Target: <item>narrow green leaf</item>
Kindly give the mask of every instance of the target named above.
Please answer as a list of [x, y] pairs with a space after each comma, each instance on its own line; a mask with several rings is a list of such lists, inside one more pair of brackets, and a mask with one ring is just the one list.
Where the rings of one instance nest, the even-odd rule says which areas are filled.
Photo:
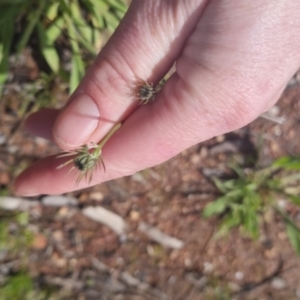
[[285, 156], [276, 160], [273, 164], [273, 166], [280, 167], [289, 170], [300, 170], [300, 158], [298, 157]]
[[226, 235], [231, 229], [240, 225], [241, 221], [241, 219], [239, 213], [231, 213], [226, 217], [225, 217], [219, 228], [217, 233], [217, 237], [220, 237]]
[[27, 25], [24, 30], [20, 40], [17, 46], [17, 51], [20, 52], [21, 52], [24, 47], [26, 46], [31, 35], [45, 7], [46, 1], [37, 2], [39, 3], [39, 5], [38, 9], [31, 11], [33, 12], [29, 14], [27, 19], [28, 21]]
[[66, 22], [72, 50], [72, 67], [70, 79], [70, 86], [69, 88], [71, 93], [76, 89], [80, 81], [84, 74], [84, 64], [80, 54], [80, 49], [76, 39], [76, 31], [72, 22], [68, 14], [64, 14], [64, 18]]
[[259, 219], [258, 221], [259, 216], [257, 212], [253, 209], [246, 209], [244, 213], [243, 228], [247, 234], [248, 233], [252, 238], [258, 238], [259, 234]]
[[120, 21], [115, 15], [110, 12], [104, 12], [104, 14], [103, 15], [106, 21], [107, 25], [107, 27], [110, 31], [114, 31], [117, 27], [118, 26]]
[[127, 9], [127, 7], [124, 3], [123, 1], [113, 0], [108, 0], [109, 5], [113, 7], [118, 11], [122, 12], [123, 14], [126, 13]]
[[64, 28], [64, 21], [62, 17], [58, 17], [46, 30], [46, 34], [47, 40], [49, 44], [53, 44], [56, 40], [62, 33], [62, 31]]
[[228, 205], [229, 199], [226, 197], [221, 197], [216, 200], [208, 204], [205, 208], [203, 212], [203, 216], [207, 218], [208, 217], [210, 217], [214, 215], [218, 215], [224, 212], [226, 209]]
[[51, 69], [54, 73], [57, 73], [59, 69], [59, 57], [57, 52], [55, 48], [49, 41], [46, 32], [43, 27], [40, 21], [37, 25], [38, 32], [40, 45], [41, 51], [44, 57]]
[[70, 85], [69, 90], [72, 94], [79, 84], [84, 74], [84, 66], [83, 62], [81, 58], [78, 54], [73, 54], [72, 61], [72, 67], [70, 79]]
[[228, 187], [227, 189], [225, 182], [226, 184], [226, 181], [224, 182], [219, 179], [220, 178], [214, 177], [212, 179], [214, 183], [221, 193], [222, 192], [224, 194], [228, 191]]
[[58, 15], [58, 11], [60, 4], [59, 2], [55, 2], [51, 4], [47, 10], [46, 15], [48, 19], [52, 21], [52, 20], [56, 19]]
[[300, 255], [300, 230], [293, 224], [291, 222], [285, 221], [285, 223], [287, 231], [288, 236], [291, 244], [293, 248], [299, 257]]
[[289, 195], [289, 200], [293, 203], [299, 206], [300, 206], [300, 197], [298, 196], [293, 195]]
[[[7, 79], [8, 75], [9, 64], [8, 64], [10, 49], [12, 44], [12, 40], [14, 35], [14, 23], [13, 25], [14, 18], [12, 19], [7, 19], [6, 21], [7, 16], [6, 19], [5, 17], [6, 23], [1, 25], [0, 28], [0, 96], [2, 93], [3, 86]], [[14, 16], [15, 12], [16, 11], [11, 9], [11, 10], [6, 11], [8, 12], [8, 16]]]

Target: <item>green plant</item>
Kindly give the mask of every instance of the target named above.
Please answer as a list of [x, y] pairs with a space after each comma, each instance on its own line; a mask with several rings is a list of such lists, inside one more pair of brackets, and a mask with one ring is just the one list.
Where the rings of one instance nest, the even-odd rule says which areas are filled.
[[22, 212], [18, 213], [14, 212], [9, 212], [0, 210], [0, 250], [7, 254], [7, 259], [11, 259], [20, 262], [16, 270], [11, 271], [9, 275], [1, 280], [0, 287], [0, 300], [16, 300], [20, 299], [29, 300], [33, 299], [37, 300], [60, 299], [56, 297], [51, 299], [51, 296], [56, 296], [55, 292], [55, 288], [48, 286], [41, 288], [30, 275], [26, 269], [28, 269], [28, 256], [31, 249], [33, 238], [33, 233], [27, 228], [29, 223], [29, 216], [28, 212]]
[[33, 233], [27, 229], [28, 221], [29, 216], [27, 212], [23, 212], [12, 215], [1, 211], [0, 234], [0, 250], [7, 250], [10, 254], [15, 255], [22, 256], [21, 254], [25, 251], [29, 250], [33, 239]]
[[61, 49], [60, 44], [68, 45], [67, 46], [71, 52], [71, 60], [72, 66], [69, 79], [70, 88], [70, 92], [74, 91], [84, 73], [85, 63], [83, 58], [85, 53], [95, 56], [101, 44], [102, 37], [100, 33], [104, 29], [112, 31], [116, 28], [127, 9], [127, 6], [124, 0], [48, 0], [44, 1], [26, 0], [15, 0], [7, 1], [3, 0], [0, 5], [0, 94], [4, 83], [7, 80], [9, 64], [8, 63], [9, 57], [13, 51], [19, 53], [34, 39], [37, 44], [44, 59], [53, 73], [57, 74], [63, 72], [61, 68], [62, 62], [60, 51]]
[[[10, 276], [2, 287], [0, 287], [0, 300], [17, 300], [21, 299], [26, 300], [33, 300], [31, 299], [40, 300], [44, 300], [49, 299], [53, 291], [49, 290], [42, 290], [35, 286], [33, 278], [30, 277], [30, 275], [24, 272], [20, 272]], [[54, 298], [57, 299], [59, 298]]]
[[224, 234], [234, 227], [240, 227], [243, 232], [249, 235], [253, 238], [259, 237], [259, 226], [262, 214], [269, 209], [274, 209], [283, 218], [290, 242], [297, 254], [300, 255], [300, 230], [292, 219], [278, 205], [276, 200], [280, 197], [286, 199], [295, 205], [300, 207], [300, 172], [300, 158], [282, 157], [274, 162], [271, 166], [260, 169], [244, 169], [235, 165], [231, 166], [237, 175], [234, 179], [222, 180], [218, 178], [213, 178], [215, 185], [223, 195], [205, 207], [203, 214], [206, 218], [215, 215], [221, 216], [222, 219], [218, 233], [220, 235]]

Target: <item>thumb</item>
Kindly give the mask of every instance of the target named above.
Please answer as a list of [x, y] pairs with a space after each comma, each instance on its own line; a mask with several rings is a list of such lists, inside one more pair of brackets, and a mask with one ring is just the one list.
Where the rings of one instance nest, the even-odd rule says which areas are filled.
[[163, 0], [147, 0], [141, 1], [135, 0], [132, 4], [117, 30], [104, 48], [99, 54], [94, 63], [90, 68], [77, 89], [70, 98], [67, 105], [58, 116], [53, 127], [53, 139], [58, 146], [66, 150], [73, 149], [83, 144], [97, 142], [112, 128], [114, 124], [123, 120], [137, 107], [139, 101], [134, 101], [135, 81], [140, 80], [157, 83], [170, 68], [177, 57], [180, 53], [185, 41], [194, 28], [206, 2], [191, 0], [185, 1]]

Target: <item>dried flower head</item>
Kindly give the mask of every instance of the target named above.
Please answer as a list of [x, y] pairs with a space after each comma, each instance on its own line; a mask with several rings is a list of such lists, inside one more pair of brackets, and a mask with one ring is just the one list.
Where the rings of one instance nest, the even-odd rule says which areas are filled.
[[121, 127], [121, 123], [116, 124], [100, 142], [99, 144], [91, 143], [91, 145], [83, 145], [78, 150], [68, 151], [58, 156], [58, 158], [62, 157], [75, 156], [69, 160], [57, 167], [57, 169], [60, 169], [67, 165], [73, 163], [72, 167], [69, 171], [75, 170], [80, 173], [77, 179], [75, 185], [78, 185], [82, 178], [84, 177], [89, 184], [91, 182], [93, 173], [101, 163], [105, 172], [105, 166], [102, 157], [102, 149], [105, 144], [112, 135], [117, 130]]
[[144, 105], [148, 103], [150, 101], [154, 100], [156, 92], [154, 87], [152, 83], [149, 83], [145, 81], [138, 81], [135, 88], [134, 95], [135, 100], [136, 100], [140, 101], [140, 105]]
[[154, 88], [153, 83], [151, 83], [144, 81], [140, 80], [135, 83], [134, 94], [133, 92], [134, 99], [140, 101], [140, 105], [144, 105], [148, 103], [149, 101], [153, 101], [156, 95], [160, 90], [164, 84], [166, 80], [162, 79]]
[[75, 170], [80, 173], [75, 183], [77, 186], [84, 176], [86, 180], [89, 184], [91, 182], [92, 178], [93, 171], [98, 169], [97, 168], [100, 161], [105, 171], [105, 166], [101, 156], [102, 154], [101, 148], [96, 144], [92, 144], [92, 146], [83, 145], [78, 149], [73, 151], [69, 151], [57, 157], [62, 157], [75, 156], [63, 164], [57, 167], [58, 170], [69, 164], [73, 162], [73, 165], [69, 172]]

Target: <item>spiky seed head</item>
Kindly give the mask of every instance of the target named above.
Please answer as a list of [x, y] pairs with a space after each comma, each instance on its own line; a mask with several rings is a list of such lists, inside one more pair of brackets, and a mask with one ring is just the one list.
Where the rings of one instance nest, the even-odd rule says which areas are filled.
[[155, 96], [156, 93], [155, 88], [154, 88], [152, 83], [149, 83], [145, 81], [141, 81], [136, 84], [135, 93], [134, 92], [135, 99], [139, 100], [140, 101], [140, 105], [144, 105], [153, 100]]
[[[77, 169], [80, 173], [76, 181], [76, 185], [78, 184], [83, 177], [85, 177], [89, 184], [92, 179], [92, 176], [93, 172], [97, 167], [99, 161], [101, 162], [105, 171], [105, 167], [101, 156], [102, 152], [101, 149], [97, 149], [97, 145], [96, 145], [91, 148], [86, 145], [82, 145], [79, 149], [65, 153], [57, 157], [76, 156], [63, 164], [57, 167], [59, 169], [71, 163], [73, 163], [73, 167], [69, 170]], [[95, 149], [91, 151], [93, 147]]]

